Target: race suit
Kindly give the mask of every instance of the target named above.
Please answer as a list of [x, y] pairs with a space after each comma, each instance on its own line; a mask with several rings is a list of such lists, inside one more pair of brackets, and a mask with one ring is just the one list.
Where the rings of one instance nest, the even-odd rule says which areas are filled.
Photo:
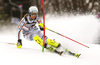
[[[36, 18], [32, 20], [33, 19], [30, 19], [29, 15], [26, 14], [21, 20], [18, 26], [18, 31], [17, 32], [18, 38], [19, 40], [21, 35], [20, 34], [22, 29], [23, 37], [24, 35], [25, 39], [32, 41], [34, 37], [34, 36], [38, 35], [42, 40], [43, 38], [43, 34], [41, 30], [40, 31], [39, 27], [36, 26], [36, 23], [39, 23], [37, 24], [42, 23], [40, 19], [37, 17]], [[46, 39], [45, 40], [47, 40], [47, 37], [45, 37]], [[45, 42], [46, 42], [47, 41], [45, 41]]]

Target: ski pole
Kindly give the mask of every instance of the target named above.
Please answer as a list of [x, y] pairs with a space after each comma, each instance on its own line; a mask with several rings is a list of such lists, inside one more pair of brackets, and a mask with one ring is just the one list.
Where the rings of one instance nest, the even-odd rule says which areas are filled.
[[3, 42], [0, 41], [0, 43], [4, 43], [14, 45], [16, 45], [16, 43], [15, 43]]
[[[89, 48], [89, 47], [75, 40], [63, 35], [50, 29], [48, 29], [45, 25], [45, 29], [55, 33], [59, 35], [68, 39], [79, 44], [88, 48]], [[43, 27], [43, 24], [41, 23], [40, 22], [39, 26]]]
[[47, 28], [47, 30], [48, 30], [55, 33], [68, 39], [79, 44], [88, 48], [89, 48], [89, 47], [75, 40], [63, 35], [59, 33]]

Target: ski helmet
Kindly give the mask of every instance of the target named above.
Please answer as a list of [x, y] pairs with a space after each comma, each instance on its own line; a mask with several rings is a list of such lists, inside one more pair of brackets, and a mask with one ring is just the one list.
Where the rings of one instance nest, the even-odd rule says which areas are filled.
[[28, 12], [30, 16], [33, 15], [33, 16], [37, 16], [38, 12], [38, 8], [36, 6], [33, 6], [29, 7], [29, 8]]

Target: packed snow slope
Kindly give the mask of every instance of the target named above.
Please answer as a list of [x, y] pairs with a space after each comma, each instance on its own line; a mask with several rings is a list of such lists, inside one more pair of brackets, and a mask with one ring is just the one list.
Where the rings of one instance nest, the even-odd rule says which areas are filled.
[[5, 26], [3, 31], [4, 32], [0, 33], [0, 65], [100, 65], [100, 45], [94, 44], [96, 43], [99, 31], [100, 25], [99, 21], [95, 16], [91, 15], [86, 15], [68, 16], [64, 16], [56, 17], [48, 15], [46, 17], [46, 22], [45, 20], [46, 27], [57, 32], [73, 39], [86, 45], [90, 47], [91, 48], [87, 48], [81, 45], [63, 37], [54, 33], [50, 31], [46, 30], [46, 34], [50, 39], [54, 39], [58, 42], [61, 43], [64, 48], [68, 48], [69, 50], [73, 52], [79, 53], [83, 54], [78, 58], [74, 57], [67, 54], [60, 56], [58, 54], [52, 53], [45, 49], [44, 53], [42, 52], [42, 48], [36, 42], [32, 41], [26, 41], [28, 40], [24, 39], [22, 35], [21, 36], [23, 45], [21, 49], [19, 49], [14, 45], [7, 44], [8, 42], [12, 43], [16, 43], [17, 41], [17, 25], [11, 27], [7, 27]]

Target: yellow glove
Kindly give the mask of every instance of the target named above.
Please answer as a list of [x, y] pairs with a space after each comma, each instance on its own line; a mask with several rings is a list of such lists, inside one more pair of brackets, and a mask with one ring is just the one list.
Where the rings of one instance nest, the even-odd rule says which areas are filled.
[[19, 39], [16, 45], [18, 47], [16, 48], [21, 48], [22, 47], [22, 43], [21, 39]]
[[[39, 23], [39, 27], [40, 25], [43, 29], [43, 23]], [[50, 30], [46, 27], [45, 25], [45, 29]]]

